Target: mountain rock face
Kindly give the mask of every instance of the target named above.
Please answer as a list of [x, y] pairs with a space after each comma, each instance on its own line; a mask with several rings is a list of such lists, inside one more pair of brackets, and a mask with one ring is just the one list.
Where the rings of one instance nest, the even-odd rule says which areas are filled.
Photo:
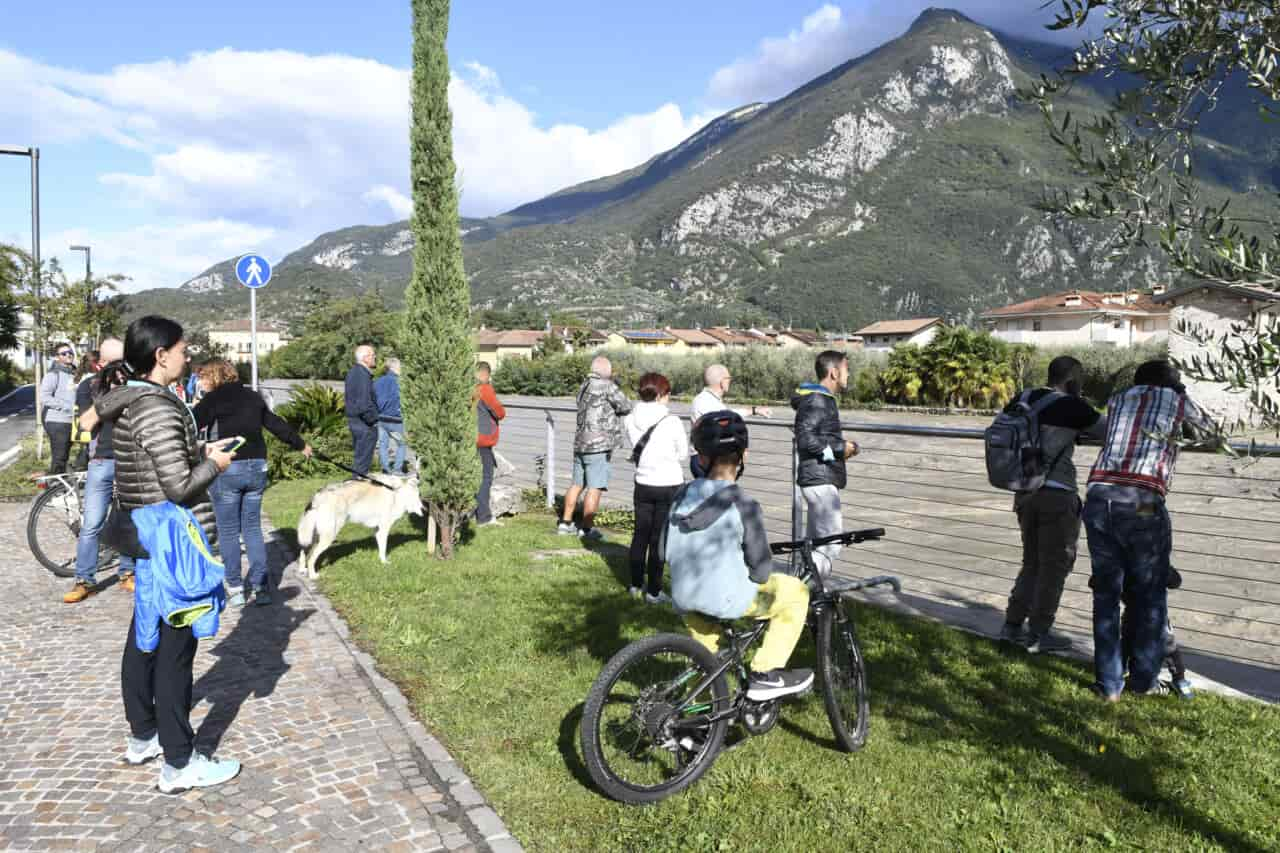
[[[1064, 58], [1061, 49], [997, 35], [956, 12], [929, 9], [903, 36], [818, 78], [777, 102], [740, 107], [714, 121], [677, 147], [627, 172], [574, 186], [489, 220], [463, 220], [465, 264], [476, 306], [503, 308], [517, 305], [572, 311], [597, 324], [708, 323], [758, 318], [831, 328], [912, 315], [941, 315], [966, 322], [988, 307], [1071, 286], [1105, 290], [1150, 286], [1170, 274], [1153, 254], [1113, 260], [1114, 230], [1052, 219], [1034, 209], [1047, 187], [1070, 185], [1074, 176], [1034, 110], [1018, 102], [1015, 91]], [[329, 299], [375, 289], [397, 305], [409, 276], [413, 240], [405, 222], [387, 226], [350, 228], [327, 234], [282, 260], [260, 302], [265, 315], [288, 323]], [[1243, 133], [1232, 117], [1211, 122], [1212, 191], [1255, 191], [1260, 202], [1280, 178], [1280, 151], [1266, 135]], [[167, 310], [180, 316], [233, 314], [244, 300], [228, 260], [170, 291], [152, 291], [130, 298], [136, 310]], [[1080, 87], [1066, 108], [1102, 109], [1106, 90]]]

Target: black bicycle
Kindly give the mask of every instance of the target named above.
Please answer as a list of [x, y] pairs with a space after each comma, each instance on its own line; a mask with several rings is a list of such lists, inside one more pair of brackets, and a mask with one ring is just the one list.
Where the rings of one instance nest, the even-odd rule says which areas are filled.
[[[721, 751], [728, 724], [740, 722], [751, 736], [769, 732], [779, 720], [779, 700], [756, 702], [746, 697], [750, 676], [743, 656], [767, 629], [767, 621], [755, 621], [748, 627], [722, 620], [725, 642], [715, 655], [689, 635], [665, 633], [633, 642], [612, 657], [592, 686], [585, 703], [580, 735], [585, 762], [593, 780], [609, 797], [630, 804], [651, 804], [689, 787], [707, 771]], [[887, 584], [900, 591], [899, 579], [886, 575], [863, 580], [822, 577], [813, 562], [814, 549], [831, 543], [855, 544], [883, 537], [883, 528], [845, 532], [820, 538], [770, 544], [774, 555], [797, 553], [801, 556], [799, 577], [810, 584], [808, 626], [813, 629], [817, 656], [817, 677], [837, 744], [848, 752], [864, 746], [868, 731], [868, 694], [864, 661], [856, 639], [852, 612], [842, 600], [842, 593]], [[730, 675], [736, 677], [737, 688], [730, 687]]]

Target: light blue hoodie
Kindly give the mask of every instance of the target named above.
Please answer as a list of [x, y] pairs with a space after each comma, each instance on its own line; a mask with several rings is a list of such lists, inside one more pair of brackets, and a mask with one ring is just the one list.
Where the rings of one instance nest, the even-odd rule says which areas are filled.
[[670, 568], [673, 601], [678, 608], [722, 619], [735, 619], [744, 615], [753, 603], [760, 585], [767, 581], [772, 570], [772, 558], [759, 504], [741, 491], [735, 483], [727, 480], [697, 479], [682, 487], [673, 500], [666, 536], [665, 551]]
[[212, 637], [217, 633], [220, 613], [226, 605], [224, 565], [213, 557], [201, 526], [190, 510], [166, 501], [134, 509], [131, 517], [137, 529], [139, 542], [148, 553], [150, 558], [136, 560], [134, 613], [136, 646], [143, 652], [152, 652], [158, 646], [160, 620], [173, 627], [190, 627], [196, 638]]

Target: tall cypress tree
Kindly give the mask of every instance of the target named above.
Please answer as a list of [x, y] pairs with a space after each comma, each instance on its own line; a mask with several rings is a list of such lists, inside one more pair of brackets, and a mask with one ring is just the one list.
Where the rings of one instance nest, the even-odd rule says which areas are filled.
[[472, 404], [474, 353], [469, 324], [469, 288], [464, 274], [451, 135], [451, 114], [447, 100], [449, 73], [446, 46], [450, 0], [412, 0], [414, 37], [412, 107], [410, 146], [413, 204], [412, 227], [415, 239], [412, 277], [405, 296], [405, 312], [399, 349], [404, 367], [402, 376], [405, 421], [410, 443], [419, 458], [423, 497], [440, 531], [442, 559], [451, 556], [455, 530], [472, 506], [481, 476], [475, 443], [477, 426]]

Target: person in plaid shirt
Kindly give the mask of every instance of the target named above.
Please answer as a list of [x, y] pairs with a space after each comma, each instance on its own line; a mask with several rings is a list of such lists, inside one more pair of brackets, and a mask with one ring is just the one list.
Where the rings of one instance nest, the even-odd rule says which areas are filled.
[[[1216, 432], [1215, 423], [1188, 397], [1177, 370], [1164, 360], [1145, 362], [1136, 370], [1134, 387], [1112, 397], [1108, 405], [1108, 428], [1104, 444], [1090, 473], [1084, 520], [1092, 562], [1094, 657], [1097, 693], [1107, 701], [1117, 701], [1122, 690], [1141, 695], [1161, 694], [1169, 692], [1157, 679], [1163, 658], [1163, 632], [1167, 617], [1167, 584], [1173, 535], [1165, 503], [1178, 453], [1178, 441], [1184, 431]], [[1120, 601], [1126, 601], [1132, 639], [1128, 686], [1124, 685]]]

